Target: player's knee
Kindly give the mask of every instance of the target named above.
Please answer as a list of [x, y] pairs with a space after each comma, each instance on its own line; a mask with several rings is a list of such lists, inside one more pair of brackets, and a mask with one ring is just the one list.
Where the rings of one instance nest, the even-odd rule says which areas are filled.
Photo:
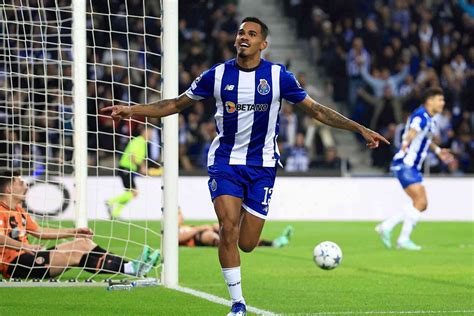
[[428, 203], [426, 199], [423, 199], [418, 202], [418, 207], [416, 208], [422, 212], [426, 210], [428, 205]]
[[256, 243], [247, 241], [243, 241], [239, 240], [239, 244], [238, 244], [240, 249], [244, 252], [248, 253], [254, 250], [258, 243], [258, 242]]
[[230, 223], [223, 223], [221, 224], [220, 233], [220, 238], [222, 243], [227, 244], [236, 243], [238, 239], [239, 235], [239, 229], [238, 225], [233, 225], [235, 224], [228, 222]]
[[75, 248], [78, 250], [86, 251], [90, 251], [92, 249], [96, 246], [94, 242], [90, 239], [86, 238], [78, 238], [75, 240], [76, 246]]

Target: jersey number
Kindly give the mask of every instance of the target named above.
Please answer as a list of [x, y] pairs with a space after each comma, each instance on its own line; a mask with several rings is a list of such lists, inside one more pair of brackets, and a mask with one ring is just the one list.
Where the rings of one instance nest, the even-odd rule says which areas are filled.
[[264, 187], [265, 195], [264, 194], [264, 199], [262, 203], [262, 205], [269, 205], [269, 204], [271, 200], [271, 196], [273, 189], [274, 188], [268, 187]]

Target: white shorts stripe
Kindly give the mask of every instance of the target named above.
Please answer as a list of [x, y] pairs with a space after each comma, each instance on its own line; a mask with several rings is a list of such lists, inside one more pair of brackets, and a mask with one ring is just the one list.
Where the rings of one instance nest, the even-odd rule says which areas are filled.
[[246, 211], [255, 216], [265, 220], [267, 219], [267, 216], [259, 213], [254, 210], [248, 206], [244, 203], [243, 202], [242, 206]]

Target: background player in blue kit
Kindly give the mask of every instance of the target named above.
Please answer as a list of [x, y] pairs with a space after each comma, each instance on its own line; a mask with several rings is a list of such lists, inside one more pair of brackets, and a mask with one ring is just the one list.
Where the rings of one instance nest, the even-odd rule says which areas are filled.
[[214, 97], [216, 101], [216, 111], [215, 116], [217, 135], [210, 147], [208, 157], [209, 188], [220, 227], [219, 259], [233, 304], [229, 315], [246, 315], [246, 308], [241, 286], [240, 259], [239, 248], [245, 252], [250, 252], [257, 246], [269, 209], [279, 155], [276, 141], [279, 127], [279, 113], [282, 98], [300, 107], [312, 117], [330, 126], [360, 133], [366, 141], [369, 148], [377, 148], [380, 141], [389, 142], [382, 136], [322, 105], [312, 99], [301, 87], [292, 73], [286, 71], [284, 66], [272, 63], [261, 58], [261, 53], [268, 45], [266, 39], [268, 32], [267, 26], [257, 18], [249, 17], [242, 20], [235, 42], [238, 57], [216, 65], [198, 77], [187, 91], [176, 98], [164, 100], [149, 104], [130, 106], [114, 106], [105, 108], [101, 111], [112, 111], [113, 118], [127, 118], [133, 115], [139, 115], [159, 118], [177, 113], [190, 106], [198, 100]]
[[412, 250], [421, 250], [421, 247], [413, 242], [410, 238], [411, 233], [419, 220], [422, 212], [426, 210], [428, 203], [425, 189], [422, 183], [423, 179], [420, 171], [429, 148], [444, 162], [448, 162], [454, 158], [448, 149], [442, 149], [432, 142], [432, 137], [434, 125], [433, 116], [442, 112], [445, 104], [443, 89], [434, 87], [436, 88], [429, 88], [424, 92], [423, 101], [423, 105], [416, 109], [411, 115], [407, 121], [402, 138], [401, 148], [396, 154], [393, 159], [391, 168], [400, 182], [407, 195], [411, 198], [412, 202], [404, 207], [403, 211], [398, 213], [376, 226], [376, 231], [380, 234], [382, 241], [387, 248], [391, 249], [391, 231], [398, 223], [403, 222], [403, 227], [397, 242], [397, 248]]

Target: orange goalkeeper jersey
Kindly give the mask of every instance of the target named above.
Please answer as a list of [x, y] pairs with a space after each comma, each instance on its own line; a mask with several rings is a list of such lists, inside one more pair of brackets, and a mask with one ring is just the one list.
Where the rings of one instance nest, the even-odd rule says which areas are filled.
[[[11, 209], [4, 203], [0, 202], [0, 234], [9, 237], [25, 244], [29, 244], [27, 237], [28, 231], [35, 231], [39, 230], [39, 226], [23, 208], [18, 204], [15, 209]], [[0, 243], [0, 271], [5, 277], [8, 268], [8, 264], [14, 259], [25, 252], [24, 250], [10, 248]]]

